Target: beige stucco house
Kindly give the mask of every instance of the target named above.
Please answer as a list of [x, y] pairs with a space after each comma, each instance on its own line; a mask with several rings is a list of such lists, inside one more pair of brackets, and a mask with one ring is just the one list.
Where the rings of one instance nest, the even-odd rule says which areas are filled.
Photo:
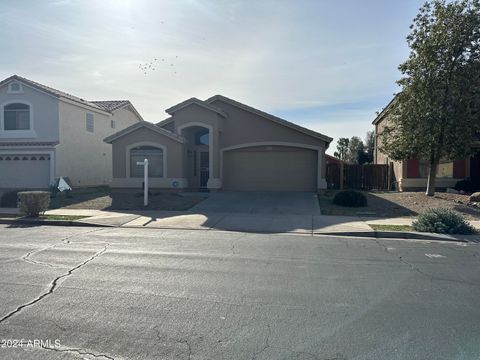
[[74, 186], [92, 186], [112, 183], [112, 167], [111, 146], [103, 142], [104, 138], [124, 128], [143, 121], [141, 117], [129, 101], [88, 101], [19, 76], [15, 75], [0, 82], [0, 189], [26, 189], [47, 188], [58, 176], [69, 177]]
[[[391, 164], [393, 171], [392, 181], [399, 191], [426, 189], [429, 167], [428, 161], [417, 159], [410, 159], [402, 161], [394, 161], [381, 151], [381, 134], [386, 125], [389, 123], [389, 112], [395, 100], [395, 97], [377, 116], [373, 121], [375, 128], [375, 138], [374, 163], [379, 164]], [[441, 160], [437, 170], [436, 181], [437, 188], [441, 188], [454, 187], [457, 182], [464, 179], [470, 179], [480, 185], [480, 139], [472, 139], [471, 143], [474, 150], [474, 155], [462, 159], [450, 160], [447, 159]]]
[[171, 117], [157, 124], [143, 122], [135, 124], [106, 138], [107, 143], [112, 144], [113, 160], [113, 176], [112, 187], [142, 187], [143, 177], [143, 167], [136, 164], [145, 158], [149, 158], [149, 185], [155, 188], [166, 188], [215, 189], [245, 191], [315, 191], [326, 188], [325, 173], [325, 150], [333, 139], [220, 95], [216, 95], [204, 101], [194, 98], [189, 99], [165, 110]]

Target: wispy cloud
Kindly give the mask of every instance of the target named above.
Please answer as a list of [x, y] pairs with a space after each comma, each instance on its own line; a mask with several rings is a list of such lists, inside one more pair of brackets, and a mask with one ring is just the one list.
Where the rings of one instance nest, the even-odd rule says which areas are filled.
[[[335, 137], [352, 134], [362, 135], [369, 127], [375, 111], [386, 105], [396, 88], [394, 81], [398, 78], [397, 66], [407, 54], [404, 38], [408, 31], [408, 26], [423, 0], [386, 1], [382, 0], [302, 1], [265, 0], [255, 2], [236, 0], [223, 1], [209, 0], [102, 0], [57, 0], [43, 2], [31, 1], [3, 3], [0, 12], [0, 45], [2, 49], [0, 60], [0, 74], [3, 78], [16, 73], [89, 99], [129, 98], [147, 120], [156, 121], [164, 117], [163, 109], [194, 95], [203, 98], [220, 93]], [[165, 59], [156, 63], [155, 69], [146, 74], [138, 67], [155, 59]]]

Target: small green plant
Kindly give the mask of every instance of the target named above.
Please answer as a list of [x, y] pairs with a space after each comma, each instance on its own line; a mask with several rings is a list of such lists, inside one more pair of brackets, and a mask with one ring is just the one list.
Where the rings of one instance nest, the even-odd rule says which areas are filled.
[[466, 235], [471, 234], [475, 234], [476, 232], [475, 228], [462, 216], [455, 212], [449, 209], [437, 208], [433, 208], [420, 215], [417, 220], [412, 223], [413, 228], [417, 231], [447, 234], [461, 234]]
[[364, 194], [358, 191], [352, 190], [339, 191], [334, 197], [333, 203], [337, 205], [348, 207], [362, 207], [367, 206], [367, 199]]
[[18, 193], [18, 207], [21, 213], [29, 217], [38, 217], [39, 215], [47, 210], [50, 202], [50, 192], [46, 191], [26, 191]]

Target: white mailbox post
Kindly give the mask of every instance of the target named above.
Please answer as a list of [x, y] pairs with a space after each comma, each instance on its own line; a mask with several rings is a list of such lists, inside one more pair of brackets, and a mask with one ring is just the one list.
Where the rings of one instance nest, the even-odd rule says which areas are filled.
[[143, 162], [137, 162], [136, 164], [140, 166], [144, 166], [144, 206], [148, 206], [148, 159], [145, 158]]

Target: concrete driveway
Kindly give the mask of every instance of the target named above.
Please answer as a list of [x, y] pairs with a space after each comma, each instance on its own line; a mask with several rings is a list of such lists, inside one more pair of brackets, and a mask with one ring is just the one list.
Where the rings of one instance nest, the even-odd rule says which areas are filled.
[[231, 213], [254, 214], [285, 215], [321, 215], [316, 193], [302, 192], [219, 192], [217, 193], [211, 193], [209, 197], [189, 210], [189, 212], [196, 213]]

